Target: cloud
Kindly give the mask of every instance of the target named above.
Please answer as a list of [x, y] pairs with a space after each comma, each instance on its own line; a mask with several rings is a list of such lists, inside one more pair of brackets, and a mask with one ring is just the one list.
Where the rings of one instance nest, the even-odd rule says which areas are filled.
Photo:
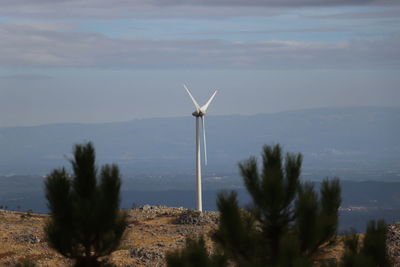
[[330, 1], [322, 0], [185, 0], [187, 1], [179, 0], [156, 0], [151, 2], [160, 5], [186, 5], [209, 6], [246, 6], [269, 7], [273, 6], [278, 7], [290, 7], [313, 6], [338, 6], [357, 5], [373, 4], [377, 5], [388, 4], [395, 4], [398, 2], [394, 0], [328, 0]]
[[4, 23], [11, 25], [15, 27], [19, 27], [20, 29], [25, 28], [26, 28], [38, 31], [53, 31], [70, 30], [74, 29], [77, 25], [77, 23], [58, 21], [48, 21], [26, 20], [17, 20], [19, 21], [14, 21], [10, 23]]
[[317, 15], [307, 15], [303, 17], [312, 18], [336, 19], [344, 20], [342, 19], [399, 19], [400, 15], [400, 5], [388, 8], [370, 10], [356, 11], [350, 11], [333, 14]]
[[392, 6], [399, 5], [399, 0], [184, 0], [149, 0], [145, 1], [139, 0], [118, 0], [114, 1], [104, 0], [38, 0], [34, 1], [28, 0], [3, 0], [0, 15], [5, 16], [23, 17], [58, 18], [106, 18], [129, 17], [135, 18], [142, 17], [190, 17], [197, 16], [208, 17], [233, 16], [255, 14], [263, 16], [276, 12], [280, 13], [275, 9], [284, 8], [315, 7], [348, 6]]
[[380, 40], [355, 40], [343, 42], [318, 42], [269, 40], [249, 42], [236, 42], [213, 39], [148, 40], [111, 38], [98, 33], [90, 32], [58, 31], [37, 26], [8, 23], [0, 23], [0, 65], [5, 67], [14, 66], [55, 67], [89, 67], [112, 68], [246, 68], [385, 68], [400, 68], [400, 35]]
[[31, 0], [21, 0], [17, 1], [13, 0], [3, 0], [1, 4], [5, 7], [16, 6], [38, 6], [38, 7], [46, 5], [59, 6], [74, 6], [98, 8], [107, 7], [134, 7], [139, 8], [145, 6], [267, 6], [265, 7], [274, 6], [292, 6], [296, 7], [301, 6], [324, 6], [347, 5], [363, 5], [367, 4], [374, 5], [384, 5], [397, 4], [398, 0], [318, 0], [149, 0], [145, 1], [139, 0], [119, 0], [111, 2], [104, 0], [60, 0], [56, 1], [52, 0], [36, 0], [33, 4]]
[[0, 78], [2, 80], [18, 80], [18, 81], [22, 80], [26, 81], [39, 80], [51, 79], [52, 77], [47, 75], [37, 74], [16, 74], [14, 75], [1, 75]]
[[312, 33], [343, 32], [349, 32], [355, 29], [348, 27], [317, 27], [315, 28], [309, 28], [287, 29], [265, 30], [253, 30], [231, 31], [220, 31], [198, 32], [194, 32], [182, 33], [181, 35], [193, 36], [193, 35], [197, 36], [218, 35], [238, 35], [265, 34], [294, 33]]

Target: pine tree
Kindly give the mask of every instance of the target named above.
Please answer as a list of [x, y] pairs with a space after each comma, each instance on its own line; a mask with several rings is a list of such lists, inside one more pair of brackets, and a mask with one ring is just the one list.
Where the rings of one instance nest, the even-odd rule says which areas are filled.
[[341, 267], [388, 267], [393, 266], [387, 252], [386, 244], [387, 226], [383, 220], [375, 221], [373, 220], [368, 223], [366, 232], [362, 244], [361, 243], [358, 235], [354, 231], [345, 238], [345, 245], [346, 249], [342, 259]]
[[310, 183], [305, 183], [299, 187], [298, 195], [295, 207], [296, 211], [295, 228], [297, 231], [300, 244], [300, 249], [303, 254], [310, 256], [324, 243], [333, 240], [336, 235], [338, 224], [338, 211], [341, 201], [341, 191], [340, 184], [338, 179], [334, 179], [330, 180], [326, 179], [322, 181], [319, 197], [314, 189], [314, 185]]
[[[341, 201], [340, 196], [340, 185], [338, 180], [326, 180], [322, 183], [320, 196], [316, 193], [312, 184], [308, 183], [302, 184], [299, 179], [301, 172], [302, 158], [301, 154], [294, 154], [288, 153], [283, 161], [281, 148], [278, 144], [274, 146], [264, 146], [262, 157], [262, 169], [260, 174], [256, 159], [253, 157], [239, 164], [240, 169], [245, 185], [253, 200], [252, 206], [245, 209], [239, 209], [235, 194], [225, 195], [220, 195], [218, 199], [218, 206], [221, 213], [221, 220], [218, 228], [213, 237], [217, 244], [222, 247], [227, 256], [241, 266], [311, 266], [310, 258], [320, 245], [332, 239], [336, 235], [338, 209]], [[232, 223], [232, 221], [240, 221], [241, 223]]]
[[267, 266], [300, 267], [312, 266], [312, 255], [322, 244], [331, 240], [335, 237], [338, 223], [338, 210], [341, 201], [340, 192], [340, 185], [338, 179], [324, 180], [319, 195], [315, 192], [313, 184], [300, 182], [302, 155], [287, 153], [284, 161], [282, 157], [282, 148], [278, 145], [273, 146], [264, 146], [262, 157], [262, 169], [260, 174], [256, 158], [252, 157], [238, 165], [246, 187], [252, 199], [252, 204], [242, 210], [238, 205], [236, 193], [222, 194], [218, 196], [217, 203], [220, 214], [220, 221], [217, 229], [212, 236], [218, 249], [222, 251], [224, 257], [238, 266]]
[[98, 258], [108, 255], [118, 247], [127, 224], [126, 213], [119, 210], [121, 178], [118, 167], [114, 165], [106, 165], [101, 168], [99, 177], [95, 162], [95, 151], [91, 142], [80, 145], [76, 145], [73, 152], [74, 158], [70, 160], [74, 174], [69, 175], [64, 168], [53, 170], [48, 176], [45, 183], [45, 190], [51, 217], [44, 228], [49, 245], [64, 256], [75, 260], [75, 266], [103, 266]]

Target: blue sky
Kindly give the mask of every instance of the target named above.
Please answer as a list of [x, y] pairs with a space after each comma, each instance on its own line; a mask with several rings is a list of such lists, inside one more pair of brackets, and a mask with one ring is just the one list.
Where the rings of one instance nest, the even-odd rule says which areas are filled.
[[390, 0], [329, 0], [231, 0], [192, 0], [184, 2], [175, 0], [149, 1], [144, 6], [143, 1], [67, 0], [58, 1], [42, 0], [31, 1], [25, 0], [18, 1], [4, 0], [0, 6], [0, 126], [32, 125], [63, 122], [95, 122], [118, 121], [140, 118], [190, 115], [193, 108], [181, 85], [187, 83], [201, 103], [216, 89], [220, 91], [209, 111], [212, 115], [233, 114], [249, 114], [328, 106], [400, 106], [400, 4]]

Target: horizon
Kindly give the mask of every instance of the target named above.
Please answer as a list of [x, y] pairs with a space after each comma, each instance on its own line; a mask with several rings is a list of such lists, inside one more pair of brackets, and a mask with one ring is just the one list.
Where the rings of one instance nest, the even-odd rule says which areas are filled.
[[[284, 113], [287, 113], [299, 111], [333, 109], [361, 109], [365, 108], [367, 109], [371, 108], [382, 109], [400, 109], [400, 105], [386, 106], [364, 105], [347, 105], [345, 106], [326, 106], [305, 108], [295, 109], [291, 109], [268, 112], [259, 113], [243, 114], [237, 114], [233, 113], [229, 114], [217, 114], [215, 115], [207, 113], [207, 117], [213, 117], [236, 116], [241, 116], [246, 117], [246, 116], [269, 115]], [[91, 122], [81, 121], [83, 122], [71, 121], [50, 122], [42, 124], [13, 125], [4, 126], [0, 126], [0, 128], [8, 128], [31, 127], [36, 127], [57, 125], [72, 124], [81, 125], [104, 124], [123, 123], [143, 120], [162, 119], [166, 119], [183, 118], [192, 117], [192, 111], [189, 112], [190, 115], [185, 115], [167, 116], [135, 118], [131, 119], [123, 120], [109, 121]]]

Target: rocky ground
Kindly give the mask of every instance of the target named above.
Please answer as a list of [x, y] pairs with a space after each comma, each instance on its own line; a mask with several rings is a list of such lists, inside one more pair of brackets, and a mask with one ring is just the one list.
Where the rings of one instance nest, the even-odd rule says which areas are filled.
[[388, 226], [387, 242], [389, 255], [391, 256], [394, 262], [394, 266], [396, 267], [400, 267], [400, 224], [399, 222]]
[[[129, 211], [129, 226], [120, 248], [111, 255], [110, 261], [117, 265], [126, 267], [131, 266], [165, 266], [164, 259], [165, 252], [170, 251], [183, 246], [187, 235], [207, 235], [216, 225], [218, 218], [218, 212], [205, 212], [200, 214], [191, 210], [161, 206], [152, 206], [147, 205]], [[65, 266], [70, 266], [71, 262], [64, 258], [48, 247], [43, 235], [43, 225], [48, 217], [47, 215], [12, 211], [0, 210], [0, 266], [13, 266], [18, 262], [29, 260], [42, 267]], [[400, 224], [389, 225], [388, 244], [390, 254], [394, 256], [396, 267], [400, 267]], [[322, 251], [318, 259], [339, 259], [343, 251], [343, 247], [340, 236], [334, 245], [327, 245]], [[208, 245], [211, 250], [212, 244], [209, 240]]]
[[[110, 260], [118, 266], [164, 266], [164, 256], [165, 252], [181, 247], [184, 244], [186, 235], [206, 235], [215, 226], [219, 215], [215, 212], [205, 212], [201, 214], [193, 211], [182, 208], [176, 208], [161, 206], [152, 206], [146, 205], [136, 209], [128, 211], [128, 216], [129, 226], [126, 232], [126, 235], [119, 249], [112, 254]], [[22, 212], [4, 210], [0, 210], [0, 266], [13, 266], [18, 262], [29, 260], [42, 267], [46, 266], [50, 267], [59, 266], [70, 266], [71, 262], [67, 260], [48, 247], [43, 235], [43, 226], [48, 216], [41, 214], [33, 214]]]

